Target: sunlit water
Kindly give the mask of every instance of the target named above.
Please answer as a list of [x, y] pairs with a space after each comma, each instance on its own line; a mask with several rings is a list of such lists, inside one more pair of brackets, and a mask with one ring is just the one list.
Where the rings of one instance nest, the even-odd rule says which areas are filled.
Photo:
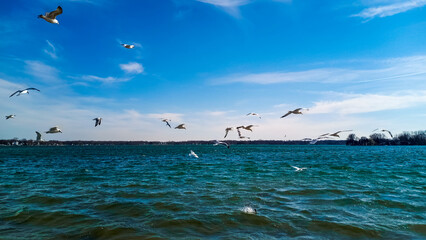
[[[335, 146], [231, 146], [230, 150], [221, 146], [186, 145], [182, 146], [126, 146], [42, 147], [0, 147], [0, 239], [239, 239], [426, 239], [426, 147], [357, 147]], [[258, 214], [244, 214], [245, 206], [256, 209]], [[296, 172], [292, 166], [307, 167], [304, 171]], [[190, 150], [194, 151], [200, 158], [188, 157]]]

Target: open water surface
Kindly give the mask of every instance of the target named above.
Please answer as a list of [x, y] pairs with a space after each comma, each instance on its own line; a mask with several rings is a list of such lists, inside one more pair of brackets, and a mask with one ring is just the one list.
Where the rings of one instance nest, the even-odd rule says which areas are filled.
[[[181, 146], [76, 146], [0, 147], [0, 239], [212, 239], [426, 239], [426, 147], [384, 147], [237, 145], [227, 149], [221, 146], [185, 145]], [[247, 214], [241, 211], [246, 205], [257, 209], [258, 214]], [[190, 149], [199, 155], [198, 159], [188, 157]], [[305, 171], [297, 172], [291, 166], [308, 167]]]

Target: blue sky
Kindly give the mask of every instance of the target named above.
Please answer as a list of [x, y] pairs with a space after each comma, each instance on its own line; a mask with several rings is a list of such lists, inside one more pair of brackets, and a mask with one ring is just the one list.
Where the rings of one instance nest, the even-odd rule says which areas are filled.
[[[226, 127], [255, 124], [254, 131], [245, 133], [253, 139], [300, 139], [345, 129], [353, 129], [357, 135], [370, 135], [374, 128], [385, 128], [397, 133], [425, 129], [426, 107], [426, 0], [354, 0], [350, 1], [284, 0], [158, 0], [132, 1], [80, 0], [57, 1], [42, 0], [29, 1], [17, 0], [0, 2], [0, 115], [17, 114], [15, 119], [4, 120], [0, 127], [0, 138], [35, 138], [35, 131], [46, 131], [53, 126], [59, 126], [64, 134], [44, 135], [45, 140], [185, 140], [222, 139]], [[60, 4], [64, 13], [58, 16], [59, 26], [37, 18], [37, 15], [54, 10]], [[27, 87], [35, 87], [41, 90], [28, 95], [9, 98], [10, 93]], [[281, 115], [297, 107], [310, 108], [304, 115], [293, 115], [280, 120]], [[172, 127], [185, 122], [187, 130], [173, 130], [166, 127], [160, 117], [171, 118]], [[94, 117], [102, 117], [104, 121], [100, 127], [94, 127]], [[119, 43], [135, 44], [135, 49], [125, 49]], [[250, 112], [260, 113], [262, 119], [245, 115]], [[229, 139], [237, 139], [237, 133], [229, 134]]]

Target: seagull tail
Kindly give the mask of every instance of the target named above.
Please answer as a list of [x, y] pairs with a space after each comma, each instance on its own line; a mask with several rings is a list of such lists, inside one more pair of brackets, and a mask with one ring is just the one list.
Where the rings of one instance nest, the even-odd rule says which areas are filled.
[[44, 16], [42, 15], [38, 15], [38, 18], [42, 18]]

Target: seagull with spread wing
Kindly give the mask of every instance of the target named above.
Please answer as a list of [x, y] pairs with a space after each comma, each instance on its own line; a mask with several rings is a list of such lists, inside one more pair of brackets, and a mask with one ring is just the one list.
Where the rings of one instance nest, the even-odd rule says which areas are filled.
[[103, 119], [99, 117], [97, 118], [92, 119], [95, 121], [95, 127], [99, 125], [101, 125], [102, 120]]
[[287, 113], [280, 117], [281, 118], [287, 117], [288, 115], [293, 114], [304, 114], [300, 111], [304, 108], [298, 108], [291, 111], [288, 111]]
[[177, 126], [176, 125], [175, 129], [185, 129], [186, 131], [186, 127], [185, 124], [181, 124]]
[[56, 133], [62, 133], [61, 129], [58, 129], [60, 128], [56, 126], [49, 129], [49, 130], [44, 133], [48, 133], [53, 134]]
[[224, 147], [230, 148], [229, 144], [225, 142], [216, 140], [214, 144], [214, 146], [221, 145], [226, 146]]
[[255, 113], [249, 113], [245, 115], [247, 116], [251, 115], [252, 116], [258, 116], [261, 120], [261, 116], [259, 114]]
[[[340, 138], [339, 133], [344, 132], [349, 132], [354, 130], [340, 130], [342, 131], [337, 131], [337, 132], [330, 134], [327, 135], [329, 136], [336, 137]], [[326, 136], [325, 134], [324, 136]]]
[[59, 15], [62, 14], [63, 11], [60, 5], [59, 7], [58, 5], [57, 9], [51, 12], [47, 12], [43, 15], [39, 15], [38, 18], [41, 18], [45, 20], [50, 23], [57, 24], [59, 24], [58, 20], [55, 18]]
[[36, 139], [36, 141], [43, 141], [42, 136], [42, 134], [40, 132], [36, 131], [36, 136], [37, 134]]
[[171, 128], [171, 124], [170, 126], [169, 121], [170, 121], [172, 120], [163, 118], [162, 121], [163, 122], [165, 122], [168, 127], [169, 125], [169, 128]]
[[5, 116], [6, 120], [10, 119], [15, 117], [17, 115], [7, 115], [9, 116]]
[[390, 136], [392, 139], [393, 137], [392, 133], [388, 130], [384, 129], [376, 129], [374, 130], [373, 131], [373, 132], [379, 130], [382, 132], [387, 132]]
[[135, 47], [135, 45], [131, 44], [121, 44], [124, 48], [131, 49]]
[[41, 90], [34, 88], [25, 88], [27, 89], [19, 90], [18, 90], [10, 95], [9, 97], [15, 96], [13, 95], [20, 96], [22, 94], [29, 94], [29, 90], [33, 90], [41, 92], [39, 91]]

